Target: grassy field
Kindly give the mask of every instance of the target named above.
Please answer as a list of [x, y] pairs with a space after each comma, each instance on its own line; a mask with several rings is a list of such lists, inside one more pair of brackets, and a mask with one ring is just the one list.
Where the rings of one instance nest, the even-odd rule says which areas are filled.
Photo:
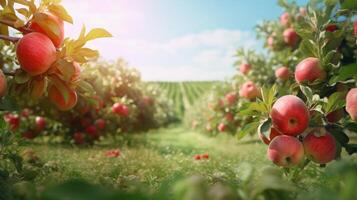
[[196, 100], [197, 100], [206, 92], [210, 90], [213, 85], [219, 83], [214, 81], [188, 81], [184, 82], [149, 82], [149, 84], [156, 88], [165, 93], [165, 95], [170, 102], [171, 100], [171, 105], [173, 106], [174, 110], [179, 117], [182, 117], [187, 109], [194, 104]]
[[[271, 164], [265, 158], [265, 146], [255, 140], [238, 143], [232, 136], [222, 135], [216, 138], [212, 138], [181, 127], [173, 127], [168, 129], [163, 129], [150, 132], [140, 135], [133, 135], [120, 137], [113, 143], [102, 143], [93, 147], [87, 148], [81, 148], [69, 146], [57, 145], [33, 145], [29, 146], [38, 153], [39, 157], [56, 169], [56, 172], [46, 175], [46, 179], [59, 180], [61, 181], [72, 178], [79, 178], [103, 185], [110, 185], [115, 187], [126, 188], [132, 181], [144, 184], [155, 188], [159, 187], [162, 182], [178, 175], [187, 175], [200, 174], [211, 178], [218, 175], [223, 176], [229, 180], [234, 180], [236, 176], [236, 169], [244, 162], [254, 163], [254, 167], [258, 167]], [[105, 152], [111, 149], [120, 149], [122, 155], [117, 158], [106, 158]], [[208, 160], [202, 160], [198, 161], [194, 159], [194, 155], [208, 153], [210, 157]]]

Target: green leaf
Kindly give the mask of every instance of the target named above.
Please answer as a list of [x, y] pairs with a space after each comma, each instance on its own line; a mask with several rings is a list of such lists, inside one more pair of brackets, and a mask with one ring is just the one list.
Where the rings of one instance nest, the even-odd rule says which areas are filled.
[[343, 130], [344, 129], [338, 126], [334, 125], [332, 126], [330, 126], [325, 129], [329, 130], [327, 131], [332, 134], [335, 138], [342, 146], [347, 146], [345, 145], [349, 142], [349, 138]]
[[346, 93], [344, 92], [335, 92], [328, 98], [328, 102], [327, 103], [324, 107], [325, 113], [329, 113], [342, 108], [345, 106], [345, 99], [344, 97]]
[[305, 96], [309, 105], [310, 105], [312, 104], [313, 94], [312, 90], [307, 86], [300, 85], [300, 89]]
[[94, 92], [93, 86], [89, 83], [83, 80], [81, 80], [78, 84], [78, 89], [83, 92], [91, 93], [95, 93]]
[[266, 138], [270, 138], [271, 129], [272, 125], [272, 122], [270, 118], [261, 123], [259, 127], [258, 128], [258, 133], [262, 133]]
[[104, 29], [100, 28], [97, 28], [93, 29], [86, 35], [85, 40], [88, 41], [93, 40], [99, 38], [112, 37], [112, 36], [109, 32]]
[[243, 116], [252, 116], [260, 114], [268, 113], [268, 111], [265, 106], [264, 103], [260, 102], [251, 102], [246, 104], [247, 107], [244, 110], [244, 108], [239, 111], [239, 114]]
[[341, 8], [346, 9], [357, 9], [357, 1], [355, 0], [344, 0], [342, 4], [341, 3]]
[[355, 133], [357, 133], [357, 123], [349, 123], [345, 125], [345, 128]]
[[258, 126], [259, 126], [259, 122], [252, 122], [250, 123], [245, 125], [237, 134], [237, 139], [239, 140], [243, 138], [248, 134], [253, 132], [256, 131]]
[[329, 82], [331, 84], [341, 81], [348, 80], [346, 79], [352, 78], [352, 77], [357, 75], [357, 64], [351, 64], [343, 66], [342, 66], [339, 71], [337, 76], [332, 77]]
[[277, 94], [277, 86], [274, 84], [270, 89], [265, 87], [264, 86], [261, 90], [262, 97], [264, 104], [265, 107], [267, 112], [269, 113], [273, 104], [274, 103], [276, 99], [275, 95]]
[[345, 147], [346, 150], [350, 155], [356, 153], [357, 151], [357, 144], [347, 144]]
[[23, 84], [29, 81], [31, 77], [30, 76], [28, 73], [22, 70], [17, 70], [15, 73], [15, 82], [18, 84]]

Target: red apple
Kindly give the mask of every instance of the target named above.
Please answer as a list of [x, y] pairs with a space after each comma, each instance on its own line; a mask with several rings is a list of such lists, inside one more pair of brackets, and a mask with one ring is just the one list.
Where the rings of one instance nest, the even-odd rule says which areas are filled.
[[295, 96], [291, 95], [287, 95], [278, 99], [274, 104], [270, 113], [274, 127], [281, 133], [285, 135], [289, 135], [294, 136], [298, 135], [304, 131], [308, 127], [309, 119], [309, 111], [307, 107], [303, 101], [299, 98]]
[[79, 145], [84, 143], [85, 141], [84, 134], [80, 132], [76, 132], [75, 134], [74, 132], [73, 138], [76, 144], [80, 144]]
[[129, 109], [126, 105], [119, 103], [115, 103], [112, 107], [112, 112], [113, 112], [117, 114], [125, 117], [129, 115]]
[[209, 159], [209, 154], [207, 153], [203, 154], [201, 156], [202, 159]]
[[286, 167], [290, 167], [298, 165], [303, 160], [304, 156], [304, 149], [302, 144], [299, 140], [294, 137], [285, 135], [281, 135], [276, 137], [271, 141], [271, 142], [268, 148], [267, 155], [269, 160], [270, 160], [275, 164], [279, 166]]
[[280, 21], [281, 25], [285, 26], [289, 26], [290, 24], [290, 14], [288, 12], [284, 12], [280, 17]]
[[95, 125], [92, 125], [88, 126], [85, 130], [86, 133], [94, 139], [96, 139], [100, 136], [97, 134], [97, 129]]
[[295, 79], [298, 84], [305, 83], [313, 82], [317, 80], [322, 80], [324, 79], [326, 75], [325, 71], [321, 68], [320, 63], [318, 58], [310, 57], [308, 57], [300, 62], [296, 67], [295, 72]]
[[353, 120], [357, 122], [357, 88], [353, 88], [347, 93], [346, 100], [346, 110], [349, 114], [352, 119]]
[[297, 43], [298, 39], [299, 39], [297, 34], [295, 30], [293, 28], [289, 28], [287, 29], [283, 32], [283, 34], [284, 42], [289, 45], [292, 46], [293, 46]]
[[336, 155], [336, 141], [334, 137], [329, 133], [325, 131], [317, 129], [310, 132], [305, 138], [304, 137], [303, 144], [307, 157], [314, 162], [321, 164], [325, 164], [335, 159]]
[[4, 96], [6, 92], [7, 86], [7, 80], [2, 70], [0, 68], [0, 98]]
[[245, 98], [248, 99], [253, 99], [259, 96], [260, 96], [260, 92], [256, 85], [251, 81], [247, 81], [249, 82], [244, 83], [241, 87], [239, 92], [240, 96]]
[[226, 94], [225, 98], [228, 104], [229, 105], [233, 105], [235, 104], [237, 100], [237, 96], [235, 92], [231, 92], [227, 94]]
[[327, 121], [331, 123], [335, 123], [342, 119], [344, 115], [344, 113], [343, 109], [338, 109], [340, 110], [336, 110], [327, 114], [326, 117]]
[[218, 126], [219, 133], [220, 132], [225, 132], [226, 130], [226, 125], [224, 123], [220, 123]]
[[121, 154], [120, 150], [118, 149], [114, 149], [116, 150], [109, 150], [105, 152], [105, 156], [111, 158], [115, 158], [120, 156]]
[[47, 36], [53, 43], [56, 48], [60, 48], [62, 44], [64, 39], [64, 25], [63, 20], [58, 17], [55, 15], [49, 12], [43, 12], [45, 13], [40, 13], [41, 17], [41, 22], [33, 21], [30, 24], [29, 28], [34, 31], [37, 32], [41, 33]]
[[9, 127], [11, 131], [15, 131], [19, 128], [20, 124], [20, 118], [17, 114], [7, 113], [9, 114], [5, 114], [4, 117], [5, 122], [7, 122], [8, 123], [10, 127]]
[[229, 122], [232, 122], [234, 119], [234, 115], [233, 114], [229, 112], [230, 113], [226, 113], [225, 115], [225, 119]]
[[33, 131], [29, 130], [27, 131], [26, 131], [22, 133], [22, 137], [29, 140], [33, 139], [37, 136], [36, 135]]
[[270, 133], [269, 138], [266, 137], [263, 133], [259, 132], [259, 136], [262, 142], [268, 145], [269, 145], [272, 140], [276, 137], [282, 134], [280, 133], [276, 130], [276, 129], [272, 127]]
[[356, 38], [357, 36], [357, 19], [354, 23], [354, 34]]
[[46, 119], [40, 116], [37, 116], [35, 119], [36, 126], [36, 130], [41, 131], [46, 127]]
[[39, 33], [33, 32], [35, 33], [30, 33], [25, 35], [21, 38], [17, 44], [16, 54], [21, 67], [25, 71], [30, 75], [33, 76], [39, 75], [46, 72], [50, 67], [56, 60], [56, 51], [55, 47], [50, 39], [46, 35]]
[[275, 75], [278, 79], [279, 79], [284, 81], [289, 79], [290, 73], [289, 69], [288, 68], [283, 66], [284, 67], [281, 67], [277, 69], [276, 68]]
[[57, 87], [53, 85], [49, 87], [48, 96], [52, 103], [54, 103], [58, 109], [62, 111], [66, 111], [72, 109], [77, 103], [77, 95], [76, 91], [69, 88], [67, 88], [68, 95], [69, 95], [67, 100], [66, 102], [64, 97], [57, 88]]
[[201, 155], [198, 154], [194, 156], [194, 159], [197, 160], [201, 160]]
[[21, 113], [21, 116], [27, 118], [32, 114], [32, 111], [30, 109], [26, 108], [24, 108]]
[[95, 122], [96, 127], [101, 130], [105, 129], [106, 125], [106, 121], [103, 119], [97, 119]]
[[251, 65], [246, 63], [244, 63], [240, 65], [240, 72], [245, 75], [247, 75], [251, 69]]
[[326, 27], [326, 31], [329, 32], [333, 32], [337, 30], [338, 28], [336, 24], [328, 24]]

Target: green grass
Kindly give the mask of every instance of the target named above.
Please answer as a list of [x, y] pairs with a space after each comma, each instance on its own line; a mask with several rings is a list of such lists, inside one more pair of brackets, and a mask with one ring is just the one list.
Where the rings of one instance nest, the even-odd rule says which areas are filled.
[[[98, 145], [88, 148], [81, 148], [63, 145], [31, 145], [30, 147], [36, 151], [41, 159], [58, 170], [46, 175], [44, 179], [39, 182], [49, 179], [59, 182], [74, 178], [79, 178], [87, 180], [91, 182], [114, 187], [126, 188], [134, 182], [146, 185], [155, 188], [159, 187], [164, 180], [173, 179], [177, 174], [184, 175], [190, 175], [197, 174], [212, 178], [218, 174], [223, 175], [229, 180], [233, 181], [236, 177], [236, 169], [244, 162], [254, 163], [254, 166], [258, 167], [271, 164], [265, 158], [265, 151], [266, 147], [259, 142], [255, 141], [247, 141], [238, 143], [232, 136], [222, 135], [216, 138], [209, 137], [181, 127], [175, 127], [168, 129], [164, 129], [153, 131], [139, 135], [133, 135], [120, 137], [114, 142], [105, 141]], [[116, 148], [121, 149], [122, 155], [117, 158], [107, 158], [104, 154], [105, 150]], [[193, 159], [194, 154], [209, 153], [211, 159], [198, 161]]]

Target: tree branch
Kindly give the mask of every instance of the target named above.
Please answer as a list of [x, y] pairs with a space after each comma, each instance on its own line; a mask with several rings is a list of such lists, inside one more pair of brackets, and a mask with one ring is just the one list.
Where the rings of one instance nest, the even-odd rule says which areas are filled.
[[4, 19], [0, 19], [0, 24], [4, 24], [5, 25], [13, 28], [23, 33], [29, 33], [34, 31], [30, 29], [25, 26], [19, 27], [15, 27], [15, 25], [14, 21]]
[[13, 37], [4, 35], [0, 35], [0, 39], [3, 40], [9, 41], [15, 43], [21, 39], [17, 37]]

